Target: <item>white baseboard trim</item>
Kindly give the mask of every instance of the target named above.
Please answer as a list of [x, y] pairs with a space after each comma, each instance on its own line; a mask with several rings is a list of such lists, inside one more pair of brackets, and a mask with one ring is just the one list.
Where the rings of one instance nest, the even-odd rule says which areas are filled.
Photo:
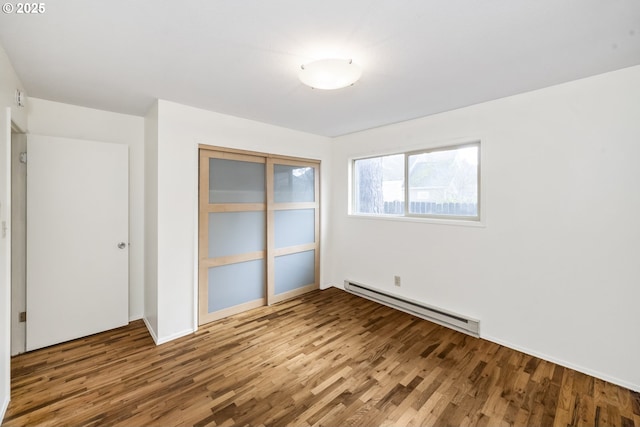
[[146, 317], [144, 317], [142, 318], [148, 331], [152, 338], [155, 344], [158, 345], [158, 340], [155, 332], [151, 326], [150, 325]]
[[8, 408], [9, 403], [10, 399], [9, 396], [5, 396], [5, 397], [0, 408], [0, 425], [4, 419], [4, 417]]
[[160, 339], [156, 340], [156, 345], [160, 345], [176, 339], [193, 333], [196, 332], [192, 329], [188, 329], [188, 330], [181, 331], [165, 337], [161, 337]]
[[194, 333], [196, 331], [193, 329], [189, 329], [175, 333], [171, 335], [164, 337], [158, 338], [158, 337], [146, 318], [144, 316], [142, 319], [147, 327], [148, 331], [156, 345], [161, 345], [165, 343], [169, 342], [181, 337]]
[[129, 317], [129, 322], [132, 322], [138, 320], [143, 319], [143, 315], [141, 315], [137, 314], [139, 315], [134, 315]]
[[498, 338], [482, 334], [481, 338], [521, 352], [559, 365], [594, 377], [611, 383], [640, 393], [640, 385], [629, 382], [603, 373], [595, 370], [576, 365], [560, 359], [507, 342]]

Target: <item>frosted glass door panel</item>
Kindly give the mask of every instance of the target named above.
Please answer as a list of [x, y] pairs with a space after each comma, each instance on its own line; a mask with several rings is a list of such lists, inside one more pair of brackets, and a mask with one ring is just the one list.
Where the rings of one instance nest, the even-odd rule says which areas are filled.
[[208, 311], [209, 313], [259, 299], [265, 297], [265, 264], [264, 260], [254, 260], [240, 263], [208, 268]]
[[277, 203], [302, 202], [314, 202], [315, 198], [314, 183], [315, 183], [314, 172], [314, 168], [308, 167], [281, 165], [274, 165], [274, 201]]
[[315, 242], [315, 209], [302, 209], [300, 210], [287, 210], [275, 211], [274, 216], [275, 230], [275, 245], [276, 249], [292, 246], [311, 243]]
[[239, 212], [209, 213], [209, 223], [208, 227], [209, 235], [209, 250], [208, 257], [213, 258], [266, 250], [266, 234], [265, 213], [260, 211], [249, 211], [247, 212]]
[[315, 250], [280, 256], [275, 258], [275, 293], [276, 295], [315, 283]]
[[266, 199], [265, 192], [265, 165], [262, 163], [258, 163], [224, 159], [212, 158], [209, 161], [209, 203], [265, 203]]

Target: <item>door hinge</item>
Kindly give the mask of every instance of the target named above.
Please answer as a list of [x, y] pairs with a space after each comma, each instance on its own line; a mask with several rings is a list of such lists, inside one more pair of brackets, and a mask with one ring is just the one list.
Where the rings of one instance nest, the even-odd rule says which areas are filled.
[[25, 312], [20, 312], [19, 315], [19, 322], [26, 322], [27, 318], [27, 313]]
[[25, 164], [27, 163], [27, 153], [25, 152], [21, 152], [19, 155], [19, 159], [20, 163]]

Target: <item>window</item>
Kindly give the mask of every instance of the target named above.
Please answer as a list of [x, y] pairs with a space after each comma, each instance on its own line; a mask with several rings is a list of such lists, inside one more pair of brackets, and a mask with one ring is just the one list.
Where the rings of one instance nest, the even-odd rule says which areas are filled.
[[443, 218], [471, 220], [479, 220], [480, 170], [480, 142], [476, 143], [410, 152], [355, 160], [353, 162], [353, 181], [354, 185], [352, 210], [354, 214]]
[[404, 197], [404, 154], [399, 154], [388, 156], [371, 158], [354, 161], [355, 202], [354, 211], [358, 213], [371, 214], [386, 214], [395, 213], [389, 206], [395, 203], [403, 203]]

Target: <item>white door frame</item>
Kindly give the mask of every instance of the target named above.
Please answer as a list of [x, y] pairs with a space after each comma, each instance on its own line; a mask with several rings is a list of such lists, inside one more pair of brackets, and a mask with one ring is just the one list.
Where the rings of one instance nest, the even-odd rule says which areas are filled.
[[0, 420], [3, 418], [9, 403], [11, 382], [10, 369], [11, 316], [11, 234], [10, 230], [11, 222], [11, 174], [10, 170], [11, 154], [11, 131], [12, 127], [10, 107], [6, 107], [0, 119], [0, 172], [0, 210], [0, 302], [0, 349]]

